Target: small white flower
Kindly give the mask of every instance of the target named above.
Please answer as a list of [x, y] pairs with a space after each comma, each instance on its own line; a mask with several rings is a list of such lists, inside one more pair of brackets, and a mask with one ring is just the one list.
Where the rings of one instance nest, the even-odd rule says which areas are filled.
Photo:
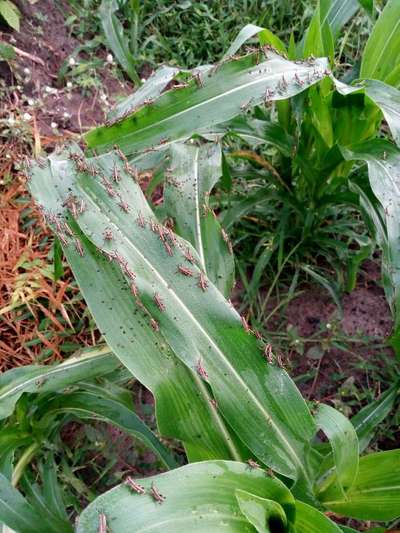
[[300, 340], [299, 339], [295, 339], [294, 343], [297, 345], [300, 344]]
[[53, 129], [57, 129], [58, 125], [56, 122], [51, 122], [51, 128]]
[[23, 89], [23, 87], [19, 85], [15, 87], [17, 88], [16, 89], [21, 92]]
[[28, 122], [29, 121], [33, 118], [32, 117], [29, 113], [25, 112], [23, 115], [23, 117], [22, 117], [24, 121]]
[[69, 66], [71, 66], [71, 67], [75, 65], [76, 63], [75, 59], [72, 57], [70, 57], [68, 61]]
[[100, 96], [100, 100], [104, 102], [106, 101], [108, 97], [107, 96], [106, 94], [102, 93]]
[[189, 142], [190, 144], [194, 144], [195, 140], [194, 142], [194, 139], [190, 139]]
[[70, 118], [70, 114], [68, 112], [64, 112], [63, 115], [64, 118], [66, 119]]
[[8, 152], [5, 157], [7, 158], [5, 159], [11, 159], [11, 156]]
[[14, 126], [16, 122], [14, 118], [14, 116], [13, 118], [12, 116], [8, 118], [8, 122], [9, 126]]
[[142, 78], [141, 81], [143, 83], [147, 80], [144, 78]]
[[26, 67], [23, 69], [24, 74], [28, 76], [29, 74], [30, 76], [30, 69]]
[[29, 106], [33, 106], [35, 103], [36, 102], [32, 99], [30, 97], [27, 101], [27, 102]]
[[52, 92], [52, 88], [50, 86], [46, 86], [45, 88], [45, 92], [50, 94]]
[[74, 86], [73, 85], [71, 81], [68, 81], [66, 85], [67, 88], [70, 89]]
[[108, 53], [110, 54], [107, 54], [106, 59], [107, 62], [111, 64], [112, 62], [113, 64], [114, 59], [112, 54]]
[[331, 323], [327, 323], [326, 326], [327, 329], [331, 329], [332, 327]]

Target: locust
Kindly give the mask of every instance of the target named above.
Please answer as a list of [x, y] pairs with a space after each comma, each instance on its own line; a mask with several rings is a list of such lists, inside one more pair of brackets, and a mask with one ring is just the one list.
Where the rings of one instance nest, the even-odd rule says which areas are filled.
[[304, 81], [302, 81], [299, 77], [297, 73], [295, 73], [294, 77], [296, 82], [299, 86], [303, 86], [304, 85]]
[[144, 487], [141, 485], [135, 482], [133, 478], [129, 476], [127, 476], [125, 480], [125, 483], [130, 489], [139, 494], [145, 494], [146, 491]]
[[117, 183], [121, 181], [121, 176], [118, 169], [116, 164], [114, 164], [113, 172], [112, 177], [114, 182]]
[[194, 272], [188, 268], [182, 265], [178, 265], [178, 272], [185, 276], [190, 277], [192, 277], [194, 274]]
[[113, 238], [113, 234], [110, 228], [106, 228], [103, 233], [103, 237], [105, 241], [111, 241]]
[[165, 241], [163, 244], [164, 244], [165, 250], [166, 250], [168, 255], [172, 257], [173, 256], [173, 252], [172, 248], [169, 243]]
[[129, 206], [127, 202], [121, 199], [118, 205], [125, 213], [128, 213], [129, 211]]
[[99, 522], [98, 533], [107, 533], [107, 521], [106, 516], [104, 513], [100, 513], [99, 516]]
[[204, 274], [201, 272], [199, 276], [198, 286], [201, 288], [204, 293], [207, 289], [209, 284]]
[[196, 365], [196, 370], [199, 376], [204, 379], [208, 379], [208, 374], [204, 367], [203, 368], [202, 363], [200, 359], [199, 359]]
[[195, 259], [188, 247], [184, 252], [184, 256], [187, 261], [193, 264], [195, 263]]
[[155, 332], [158, 332], [159, 330], [159, 325], [157, 321], [155, 319], [151, 318], [150, 323], [150, 325]]
[[251, 469], [261, 468], [260, 467], [260, 466], [257, 462], [252, 459], [248, 459], [247, 462], [248, 467]]
[[158, 293], [155, 293], [154, 296], [154, 301], [161, 312], [164, 312], [166, 308], [166, 307], [163, 301]]
[[273, 363], [273, 355], [271, 343], [270, 345], [269, 343], [265, 345], [264, 350], [264, 355], [268, 362], [271, 364]]
[[75, 241], [75, 246], [76, 250], [81, 257], [85, 256], [84, 255], [84, 251], [81, 243], [77, 238]]
[[241, 316], [241, 321], [244, 329], [246, 333], [250, 332], [251, 331], [248, 323], [245, 317], [243, 316]]
[[132, 281], [130, 285], [130, 289], [132, 294], [137, 298], [139, 294], [138, 289], [134, 281]]
[[153, 483], [152, 482], [151, 489], [151, 495], [156, 502], [161, 504], [165, 501], [166, 497], [161, 494]]
[[137, 223], [141, 228], [145, 228], [146, 224], [146, 222], [141, 212], [139, 212], [137, 219]]

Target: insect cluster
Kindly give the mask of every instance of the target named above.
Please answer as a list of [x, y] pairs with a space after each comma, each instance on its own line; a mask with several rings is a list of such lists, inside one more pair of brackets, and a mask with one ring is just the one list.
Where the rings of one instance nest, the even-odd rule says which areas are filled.
[[[124, 483], [130, 490], [130, 491], [140, 495], [143, 495], [147, 493], [146, 489], [141, 485], [135, 481], [131, 476], [127, 476]], [[107, 521], [107, 517], [104, 512], [100, 512], [98, 516], [98, 533], [108, 533], [109, 529]], [[157, 487], [152, 482], [151, 488], [149, 494], [152, 498], [154, 502], [161, 504], [166, 500], [166, 497], [160, 493]]]

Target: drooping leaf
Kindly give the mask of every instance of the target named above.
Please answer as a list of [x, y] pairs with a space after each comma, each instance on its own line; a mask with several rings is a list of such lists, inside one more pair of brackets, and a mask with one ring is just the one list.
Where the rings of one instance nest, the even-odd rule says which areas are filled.
[[296, 518], [294, 531], [297, 533], [340, 533], [340, 529], [338, 525], [333, 522], [323, 514], [315, 508], [302, 502], [297, 500], [296, 503]]
[[286, 51], [286, 48], [282, 41], [268, 29], [251, 24], [248, 24], [243, 27], [226, 52], [223, 57], [223, 60], [233, 56], [242, 46], [247, 41], [257, 35], [261, 44], [269, 44], [279, 52], [285, 55]]
[[[183, 440], [188, 457], [192, 461], [217, 458], [228, 458], [241, 459], [241, 451], [213, 403], [213, 397], [198, 376], [190, 371], [174, 355], [159, 332], [153, 330], [146, 315], [138, 310], [130, 286], [123, 277], [118, 266], [101, 255], [97, 250], [81, 233], [76, 223], [72, 219], [67, 223], [80, 239], [83, 256], [79, 253], [72, 240], [64, 247], [64, 251], [91, 311], [94, 316], [101, 331], [106, 333], [107, 342], [122, 363], [131, 371], [134, 376], [154, 394], [158, 426], [162, 435]], [[51, 213], [56, 212], [62, 200], [56, 187], [56, 183], [49, 168], [39, 171], [37, 184], [34, 178], [31, 182], [32, 189], [49, 208]], [[113, 321], [110, 322], [110, 311], [113, 311]], [[196, 413], [196, 417], [191, 416], [192, 411]]]
[[[182, 237], [191, 243], [197, 252], [199, 264], [205, 276], [211, 280], [227, 298], [230, 294], [234, 280], [234, 263], [231, 245], [227, 235], [222, 229], [219, 222], [209, 206], [209, 196], [213, 188], [221, 176], [221, 146], [216, 143], [209, 143], [198, 146], [179, 144], [174, 145], [171, 149], [171, 169], [164, 188], [164, 204], [165, 214], [175, 221], [176, 232]], [[186, 259], [187, 266], [190, 270], [191, 260]]]
[[19, 533], [56, 533], [57, 529], [51, 527], [50, 523], [44, 523], [43, 519], [19, 492], [14, 488], [6, 477], [0, 474], [0, 523], [2, 522], [14, 530]]
[[366, 162], [368, 166], [370, 186], [384, 211], [387, 240], [386, 260], [388, 264], [386, 270], [391, 286], [385, 285], [386, 296], [395, 314], [397, 326], [400, 319], [400, 273], [394, 266], [400, 263], [400, 227], [398, 223], [398, 215], [400, 207], [400, 150], [387, 141], [377, 139], [341, 150], [347, 160], [361, 160]]
[[[334, 469], [331, 475], [324, 480], [319, 490], [324, 493], [328, 499], [332, 495], [344, 497], [353, 484], [358, 472], [359, 448], [357, 435], [353, 425], [345, 416], [335, 409], [327, 405], [321, 404], [318, 409], [316, 416], [316, 422], [318, 426], [325, 434], [328, 438], [332, 449], [332, 465]], [[330, 456], [328, 456], [328, 464], [328, 468], [330, 465]]]
[[99, 18], [108, 43], [112, 50], [118, 62], [135, 84], [140, 85], [140, 79], [136, 70], [136, 67], [134, 59], [130, 51], [125, 37], [122, 23], [120, 22], [115, 13], [118, 9], [118, 2], [115, 0], [103, 0], [99, 8]]
[[260, 533], [272, 533], [277, 529], [283, 531], [287, 531], [287, 518], [283, 508], [278, 502], [271, 499], [266, 499], [239, 489], [236, 489], [236, 497], [241, 511], [248, 520], [255, 528]]
[[45, 414], [39, 425], [46, 425], [48, 419], [61, 412], [74, 413], [80, 418], [95, 419], [108, 422], [118, 427], [127, 433], [138, 439], [154, 451], [168, 468], [176, 468], [177, 462], [169, 451], [139, 417], [131, 410], [121, 403], [108, 398], [100, 397], [98, 395], [86, 392], [78, 392], [70, 394], [59, 395], [52, 401], [48, 402], [45, 407]]
[[10, 0], [0, 0], [0, 15], [7, 23], [14, 30], [19, 32], [20, 28], [20, 18], [21, 14], [19, 10], [15, 4]]
[[356, 430], [359, 441], [360, 452], [364, 451], [370, 442], [379, 425], [387, 416], [393, 407], [395, 400], [399, 393], [399, 383], [396, 383], [386, 391], [377, 399], [371, 402], [359, 411], [356, 415], [351, 418], [351, 422]]
[[51, 366], [47, 365], [29, 365], [12, 369], [0, 375], [0, 419], [5, 418], [11, 414], [17, 401], [24, 392], [36, 393], [58, 391], [76, 382], [107, 374], [112, 371], [119, 365], [119, 361], [106, 346], [83, 350], [81, 354], [74, 355], [61, 364]]
[[[262, 498], [267, 498], [279, 502], [287, 515], [294, 517], [294, 501], [288, 489], [279, 480], [270, 478], [260, 469], [250, 470], [247, 465], [234, 462], [215, 461], [195, 463], [161, 475], [134, 480], [145, 488], [145, 494], [136, 494], [125, 485], [118, 486], [99, 497], [82, 512], [79, 521], [77, 533], [97, 533], [99, 525], [99, 514], [104, 513], [109, 529], [120, 533], [131, 532], [133, 523], [137, 531], [145, 530], [162, 531], [166, 533], [181, 531], [206, 531], [249, 532], [255, 530], [240, 511], [236, 496], [236, 488]], [[154, 500], [151, 494], [152, 485], [165, 499], [161, 504]]]
[[73, 529], [68, 516], [65, 510], [65, 504], [62, 500], [62, 490], [57, 481], [54, 460], [49, 458], [48, 464], [44, 465], [40, 462], [39, 466], [41, 473], [41, 484], [35, 482], [24, 475], [19, 484], [21, 486], [26, 498], [30, 504], [46, 523], [50, 523], [53, 530], [63, 533], [72, 533]]
[[[80, 227], [99, 249], [115, 260], [130, 280], [134, 279], [138, 297], [131, 296], [132, 310], [125, 315], [132, 317], [126, 331], [117, 331], [109, 321], [99, 324], [108, 343], [116, 353], [120, 352], [120, 344], [125, 343], [130, 353], [124, 356], [125, 365], [132, 365], [132, 348], [135, 344], [131, 331], [135, 327], [132, 323], [157, 321], [161, 345], [166, 342], [191, 371], [209, 385], [217, 401], [217, 408], [246, 445], [265, 463], [285, 475], [309, 484], [304, 458], [315, 430], [314, 422], [301, 395], [286, 373], [276, 366], [266, 364], [258, 340], [243, 328], [240, 317], [212, 284], [204, 292], [198, 284], [201, 269], [196, 265], [192, 265], [193, 275], [185, 275], [179, 268], [184, 262], [184, 251], [189, 243], [172, 235], [164, 228], [159, 226], [139, 187], [125, 172], [123, 162], [112, 154], [95, 158], [88, 163], [97, 167], [96, 176], [76, 172], [72, 161], [52, 161], [52, 179], [39, 168], [34, 172], [31, 187], [38, 201], [61, 218], [66, 215], [66, 198], [72, 193], [87, 207], [76, 217]], [[121, 181], [112, 184], [121, 200], [117, 201], [107, 192], [104, 180], [110, 180], [116, 171]], [[160, 233], [173, 247], [173, 256], [166, 252]], [[106, 229], [110, 229], [113, 236], [110, 240], [104, 238]], [[98, 321], [101, 316], [96, 308], [92, 310]], [[78, 283], [81, 272], [77, 271]], [[166, 363], [160, 362], [161, 370]], [[121, 207], [122, 198], [126, 203]]]
[[147, 101], [158, 98], [166, 87], [174, 78], [179, 71], [177, 67], [162, 66], [148, 78], [145, 84], [140, 87], [131, 95], [115, 106], [115, 108], [111, 110], [107, 117], [110, 122], [121, 118], [128, 113], [132, 113], [133, 111], [141, 106], [145, 105]]
[[392, 520], [400, 516], [400, 450], [393, 450], [383, 452], [373, 453], [360, 458], [358, 474], [352, 487], [346, 494], [346, 498], [341, 500], [323, 501], [324, 505], [329, 509], [345, 516], [366, 520], [372, 520], [385, 521]]

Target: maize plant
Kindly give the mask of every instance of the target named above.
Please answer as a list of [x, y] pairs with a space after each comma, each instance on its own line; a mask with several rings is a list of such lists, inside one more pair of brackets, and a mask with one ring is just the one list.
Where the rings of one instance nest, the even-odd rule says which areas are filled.
[[[72, 412], [107, 420], [138, 436], [159, 455], [170, 472], [144, 479], [130, 479], [97, 498], [79, 515], [76, 528], [78, 532], [179, 531], [339, 532], [352, 530], [330, 520], [332, 515], [387, 522], [400, 516], [400, 450], [364, 454], [378, 423], [388, 414], [398, 393], [398, 383], [351, 420], [333, 408], [323, 404], [310, 408], [267, 341], [240, 316], [227, 298], [233, 285], [233, 251], [229, 236], [210, 206], [209, 197], [222, 172], [221, 126], [252, 107], [273, 101], [282, 106], [317, 88], [340, 94], [361, 94], [372, 113], [358, 143], [336, 144], [326, 162], [334, 169], [346, 167], [356, 161], [368, 162], [371, 186], [382, 207], [396, 209], [400, 151], [393, 143], [363, 135], [368, 128], [375, 135], [383, 113], [395, 141], [399, 142], [399, 93], [394, 87], [373, 79], [350, 87], [334, 78], [325, 57], [290, 60], [266, 44], [236, 56], [239, 46], [255, 32], [272, 41], [271, 33], [252, 28], [245, 29], [222, 62], [187, 73], [164, 66], [114, 111], [107, 124], [86, 134], [86, 153], [74, 144], [28, 165], [29, 187], [48, 224], [57, 236], [108, 348], [50, 369], [31, 368], [5, 373], [0, 384], [0, 410], [4, 419], [1, 437], [7, 445], [1, 453], [0, 520], [18, 532], [72, 530], [60, 495], [57, 505], [45, 505], [50, 495], [46, 484], [56, 487], [55, 474], [42, 474], [42, 491], [30, 485], [23, 473], [40, 450], [40, 439], [51, 439], [60, 427], [59, 412]], [[181, 440], [190, 464], [179, 468], [164, 445], [109, 391], [90, 382], [95, 375], [113, 384], [119, 363], [154, 394], [159, 434]], [[164, 180], [164, 204], [154, 210], [140, 188], [141, 172], [151, 169]], [[394, 211], [378, 227], [390, 268], [396, 269]], [[337, 32], [328, 12], [326, 21], [314, 17], [305, 44], [309, 54], [314, 37], [325, 52], [323, 37]], [[386, 20], [389, 37], [397, 4], [389, 1], [376, 26]], [[32, 428], [28, 423], [24, 392], [36, 404]], [[387, 271], [395, 310], [398, 288], [396, 273]], [[394, 74], [380, 64], [378, 74], [387, 73], [392, 84]], [[370, 202], [372, 216], [378, 208], [360, 191], [364, 203]], [[323, 127], [324, 106], [318, 101], [320, 118]], [[391, 183], [390, 193], [382, 184]], [[390, 62], [389, 51], [382, 61]], [[15, 450], [20, 460], [14, 465]]]

